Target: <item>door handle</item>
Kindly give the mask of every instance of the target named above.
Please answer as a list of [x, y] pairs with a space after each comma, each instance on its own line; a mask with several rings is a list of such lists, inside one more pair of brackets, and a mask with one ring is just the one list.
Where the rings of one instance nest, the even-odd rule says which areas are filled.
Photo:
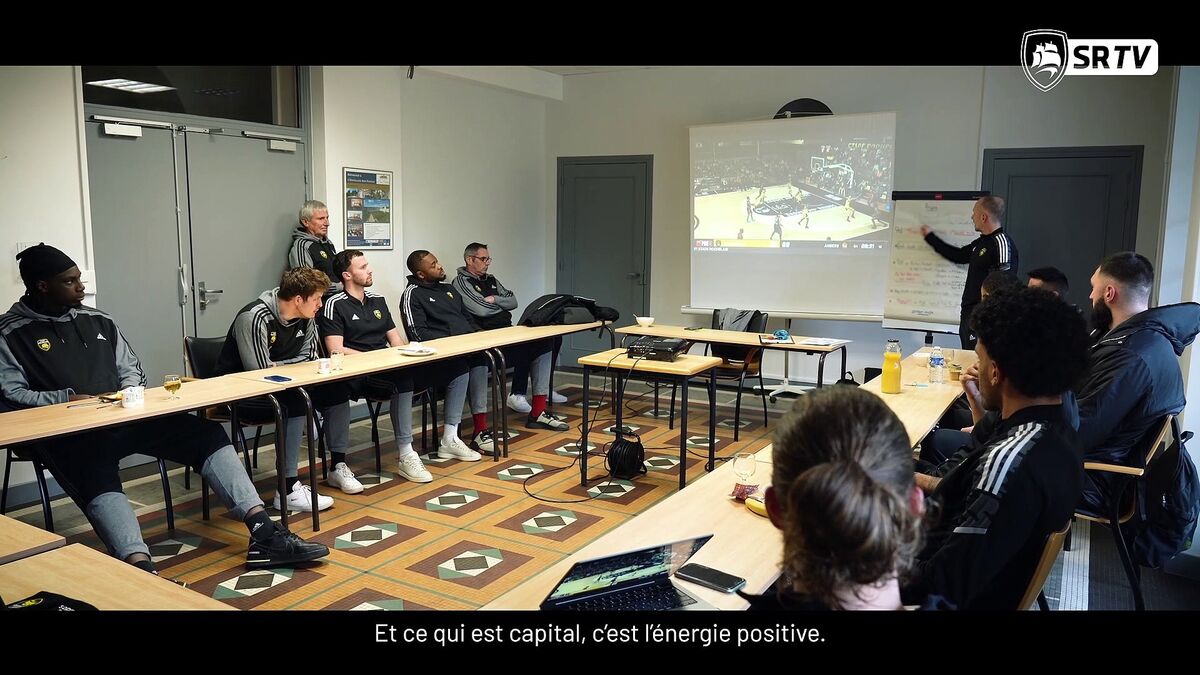
[[188, 301], [188, 297], [190, 293], [186, 279], [186, 265], [182, 265], [179, 269], [180, 306], [185, 306]]
[[205, 309], [209, 303], [207, 295], [213, 295], [222, 294], [224, 290], [216, 289], [210, 289], [206, 288], [206, 282], [201, 281], [197, 283], [197, 287], [199, 298], [199, 305], [201, 309]]
[[641, 273], [639, 272], [631, 272], [626, 275], [628, 279], [637, 279], [641, 277]]

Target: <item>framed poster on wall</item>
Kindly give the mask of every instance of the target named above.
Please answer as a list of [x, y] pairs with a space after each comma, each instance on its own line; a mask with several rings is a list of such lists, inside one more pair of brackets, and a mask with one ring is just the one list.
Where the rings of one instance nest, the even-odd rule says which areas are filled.
[[345, 222], [345, 249], [393, 250], [392, 185], [393, 172], [343, 167], [343, 191]]

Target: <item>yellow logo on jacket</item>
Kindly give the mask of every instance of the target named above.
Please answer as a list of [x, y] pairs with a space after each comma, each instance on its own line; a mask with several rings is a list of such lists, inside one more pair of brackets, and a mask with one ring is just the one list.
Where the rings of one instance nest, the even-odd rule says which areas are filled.
[[48, 352], [51, 348], [50, 340], [42, 338], [43, 339], [38, 339], [36, 343], [39, 349], [44, 352]]
[[981, 248], [979, 251], [979, 256], [983, 256], [986, 253], [987, 249], [985, 248]]
[[327, 252], [321, 249], [320, 254], [323, 259], [328, 259], [328, 257], [329, 257]]
[[276, 341], [277, 335], [276, 331], [270, 331], [269, 336], [269, 342], [272, 346]]
[[378, 319], [382, 319], [382, 312], [377, 309], [373, 311], [374, 316]]
[[451, 299], [455, 298], [454, 297], [452, 293], [453, 292], [447, 291], [447, 296]]

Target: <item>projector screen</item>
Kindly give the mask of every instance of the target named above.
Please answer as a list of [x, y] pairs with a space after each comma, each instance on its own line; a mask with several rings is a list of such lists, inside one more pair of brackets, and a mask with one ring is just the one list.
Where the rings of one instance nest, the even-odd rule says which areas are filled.
[[888, 273], [895, 125], [895, 113], [868, 114], [768, 120], [759, 122], [690, 127], [692, 196], [691, 261], [691, 307], [732, 307], [801, 314], [859, 315], [877, 320], [882, 317]]

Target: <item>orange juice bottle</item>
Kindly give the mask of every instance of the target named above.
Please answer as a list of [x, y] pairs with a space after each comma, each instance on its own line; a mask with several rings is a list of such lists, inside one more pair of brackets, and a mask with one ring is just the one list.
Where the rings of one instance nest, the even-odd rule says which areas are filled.
[[881, 389], [882, 393], [895, 394], [901, 393], [901, 351], [899, 341], [895, 339], [890, 339], [885, 350], [882, 370]]

